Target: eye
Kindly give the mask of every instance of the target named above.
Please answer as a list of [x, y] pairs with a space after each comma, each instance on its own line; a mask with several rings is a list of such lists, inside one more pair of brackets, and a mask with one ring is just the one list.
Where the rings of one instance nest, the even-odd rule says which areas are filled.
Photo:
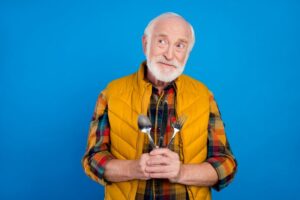
[[183, 43], [179, 43], [175, 46], [180, 49], [183, 49], [187, 46]]
[[158, 39], [158, 43], [162, 45], [166, 45], [167, 43], [168, 42], [164, 39]]

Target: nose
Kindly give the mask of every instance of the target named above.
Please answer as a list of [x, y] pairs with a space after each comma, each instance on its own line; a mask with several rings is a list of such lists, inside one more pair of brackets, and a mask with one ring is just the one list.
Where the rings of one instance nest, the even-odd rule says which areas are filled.
[[164, 53], [164, 57], [168, 60], [172, 60], [173, 58], [173, 50], [171, 46], [169, 46]]

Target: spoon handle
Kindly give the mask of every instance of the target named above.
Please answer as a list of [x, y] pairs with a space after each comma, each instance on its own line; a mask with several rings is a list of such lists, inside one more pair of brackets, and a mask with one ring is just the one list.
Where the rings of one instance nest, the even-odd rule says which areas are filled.
[[150, 133], [147, 133], [148, 138], [151, 145], [153, 149], [157, 148], [157, 146], [155, 145], [151, 136]]

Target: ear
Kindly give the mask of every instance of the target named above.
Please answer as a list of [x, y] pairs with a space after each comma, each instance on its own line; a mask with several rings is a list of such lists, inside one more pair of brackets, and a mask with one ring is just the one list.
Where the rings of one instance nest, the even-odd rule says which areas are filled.
[[147, 51], [147, 36], [145, 35], [143, 35], [142, 40], [143, 51], [145, 55], [147, 54], [146, 49]]

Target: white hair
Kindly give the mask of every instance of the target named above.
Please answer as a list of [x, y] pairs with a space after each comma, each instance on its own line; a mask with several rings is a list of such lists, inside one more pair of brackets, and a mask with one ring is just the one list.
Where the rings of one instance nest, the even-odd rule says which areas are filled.
[[191, 51], [195, 43], [195, 35], [193, 27], [190, 23], [186, 21], [183, 17], [176, 13], [172, 12], [166, 12], [156, 17], [150, 21], [144, 31], [144, 35], [148, 37], [149, 38], [151, 37], [153, 29], [153, 24], [154, 26], [155, 22], [162, 18], [174, 16], [179, 17], [182, 19], [189, 25], [192, 37], [192, 40], [190, 44], [189, 43], [188, 52], [190, 52]]

